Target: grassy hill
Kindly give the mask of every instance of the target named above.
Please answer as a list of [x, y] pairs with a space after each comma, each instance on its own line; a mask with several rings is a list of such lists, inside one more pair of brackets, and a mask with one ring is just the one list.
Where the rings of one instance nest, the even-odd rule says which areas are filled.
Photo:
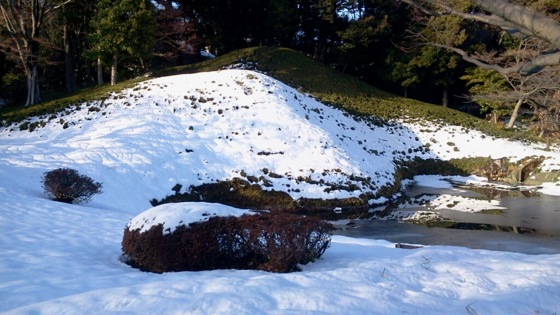
[[[303, 92], [311, 95], [321, 102], [342, 108], [358, 116], [374, 116], [382, 119], [431, 120], [479, 130], [491, 136], [515, 139], [529, 138], [530, 134], [500, 129], [488, 122], [458, 111], [397, 96], [378, 89], [356, 78], [332, 69], [315, 61], [303, 54], [287, 48], [269, 47], [255, 47], [239, 50], [204, 62], [166, 69], [153, 75], [157, 77], [180, 74], [213, 71], [225, 68], [235, 64], [251, 64], [255, 69], [263, 72]], [[133, 86], [147, 78], [138, 78], [132, 80], [124, 81], [114, 86], [107, 85], [85, 89], [73, 95], [27, 107], [3, 109], [0, 114], [4, 124], [19, 123], [29, 117], [47, 115], [59, 112], [71, 105], [76, 105], [86, 102], [106, 98], [111, 93]]]

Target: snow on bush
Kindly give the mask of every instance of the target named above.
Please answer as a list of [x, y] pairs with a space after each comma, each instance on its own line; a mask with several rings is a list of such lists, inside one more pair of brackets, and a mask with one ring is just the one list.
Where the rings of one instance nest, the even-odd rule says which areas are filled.
[[123, 253], [127, 263], [142, 270], [157, 273], [188, 270], [192, 271], [222, 269], [254, 269], [275, 272], [289, 272], [299, 270], [298, 264], [306, 264], [320, 258], [330, 244], [332, 225], [315, 218], [283, 213], [255, 213], [219, 204], [203, 203], [180, 203], [161, 205], [148, 210], [134, 218], [125, 229], [122, 244]]

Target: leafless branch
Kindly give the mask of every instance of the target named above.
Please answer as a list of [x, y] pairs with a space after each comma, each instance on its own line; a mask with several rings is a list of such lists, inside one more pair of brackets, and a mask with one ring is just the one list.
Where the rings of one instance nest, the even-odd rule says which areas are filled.
[[525, 60], [523, 64], [505, 67], [485, 62], [469, 54], [462, 49], [439, 43], [433, 45], [444, 48], [461, 55], [464, 60], [482, 68], [497, 71], [502, 74], [506, 75], [513, 72], [518, 72], [525, 76], [540, 72], [543, 68], [560, 64], [560, 23], [553, 18], [546, 16], [521, 5], [516, 4], [506, 0], [471, 0], [476, 5], [485, 12], [462, 12], [451, 7], [446, 1], [436, 0], [401, 0], [426, 14], [432, 16], [454, 15], [469, 20], [480, 22], [498, 27], [513, 36], [524, 39], [529, 38], [538, 38], [551, 44], [554, 49], [541, 51], [530, 59]]
[[503, 75], [506, 75], [512, 73], [519, 72], [522, 66], [518, 65], [509, 67], [503, 67], [496, 64], [490, 64], [483, 61], [471, 55], [464, 50], [454, 47], [442, 44], [432, 43], [432, 45], [452, 51], [458, 54], [466, 61], [484, 69], [496, 71]]

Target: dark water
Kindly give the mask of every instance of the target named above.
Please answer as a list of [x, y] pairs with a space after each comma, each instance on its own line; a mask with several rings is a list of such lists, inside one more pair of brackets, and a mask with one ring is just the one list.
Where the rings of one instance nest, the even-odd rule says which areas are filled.
[[494, 221], [502, 223], [506, 225], [511, 225], [532, 228], [536, 229], [537, 233], [553, 236], [560, 236], [560, 197], [556, 196], [548, 196], [544, 195], [539, 197], [508, 197], [500, 200], [502, 205], [508, 208], [496, 221], [496, 218], [486, 220], [490, 221]]
[[509, 232], [488, 231], [478, 230], [465, 230], [441, 228], [430, 228], [410, 223], [400, 223], [396, 221], [362, 220], [357, 220], [348, 225], [338, 226], [338, 230], [334, 234], [360, 238], [381, 239], [396, 243], [400, 243], [426, 245], [435, 245], [458, 246], [476, 249], [480, 249], [526, 253], [527, 254], [560, 254], [560, 237], [554, 237], [535, 234], [517, 234]]
[[[518, 252], [530, 254], [560, 254], [560, 197], [556, 196], [538, 195], [526, 192], [509, 192], [490, 190], [444, 189], [421, 187], [413, 187], [405, 192], [410, 196], [417, 196], [423, 194], [447, 194], [488, 199], [499, 200], [501, 206], [506, 207], [501, 214], [490, 214], [463, 212], [451, 210], [434, 210], [447, 220], [457, 222], [456, 226], [469, 228], [468, 230], [447, 228], [430, 228], [406, 222], [373, 220], [356, 220], [346, 225], [338, 225], [339, 229], [335, 234], [366, 238], [383, 239], [397, 243], [405, 243], [427, 245], [446, 245], [467, 247], [477, 249], [483, 249]], [[476, 230], [480, 226], [490, 230]], [[417, 210], [427, 210], [419, 206]]]

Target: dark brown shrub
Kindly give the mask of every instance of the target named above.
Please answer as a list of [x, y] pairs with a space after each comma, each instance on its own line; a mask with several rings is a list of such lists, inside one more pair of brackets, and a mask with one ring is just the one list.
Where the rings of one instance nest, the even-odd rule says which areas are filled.
[[[287, 192], [263, 189], [263, 186], [268, 187], [272, 186], [270, 180], [264, 177], [254, 180], [253, 176], [245, 174], [247, 179], [251, 178], [259, 184], [252, 184], [243, 178], [234, 178], [229, 180], [212, 183], [208, 183], [197, 186], [191, 186], [182, 194], [178, 188], [183, 186], [176, 184], [172, 189], [175, 193], [160, 200], [153, 198], [150, 202], [152, 206], [170, 203], [206, 201], [205, 202], [225, 204], [234, 207], [246, 209], [277, 211], [295, 214], [317, 216], [325, 220], [334, 220], [342, 218], [355, 218], [366, 215], [369, 207], [367, 200], [372, 199], [372, 195], [363, 194], [359, 197], [330, 199], [310, 198], [301, 198], [294, 200]], [[343, 211], [342, 215], [332, 212], [335, 207], [341, 207]], [[263, 168], [263, 172], [269, 172], [269, 177], [273, 177], [270, 171]]]
[[193, 223], [188, 226], [181, 226], [171, 233], [164, 233], [162, 224], [153, 226], [147, 231], [141, 233], [139, 229], [131, 231], [125, 228], [122, 246], [123, 253], [131, 266], [147, 271], [159, 273], [173, 271], [192, 271], [222, 269], [253, 269], [277, 272], [299, 271], [298, 264], [306, 264], [320, 258], [330, 244], [332, 225], [319, 219], [294, 215], [261, 213], [252, 215], [244, 215], [240, 217], [212, 217], [208, 221]]
[[234, 178], [231, 180], [204, 184], [195, 187], [191, 186], [186, 193], [181, 193], [177, 192], [160, 200], [154, 199], [150, 201], [153, 206], [168, 203], [195, 201], [203, 200], [207, 202], [219, 203], [228, 205], [239, 208], [250, 209], [290, 210], [292, 211], [297, 205], [287, 192], [263, 190], [261, 186], [257, 184], [252, 184], [245, 180], [240, 178]]
[[252, 258], [261, 259], [261, 261], [252, 261], [251, 264], [257, 265], [256, 269], [277, 272], [289, 272], [299, 270], [298, 264], [306, 264], [320, 258], [330, 244], [331, 233], [333, 228], [331, 224], [312, 217], [307, 217], [290, 214], [260, 214], [262, 215], [244, 216], [244, 227], [250, 231], [247, 242], [254, 254]]
[[94, 182], [90, 177], [84, 175], [80, 175], [76, 170], [68, 168], [61, 168], [46, 172], [42, 176], [42, 183], [44, 191], [50, 199], [63, 202], [69, 203], [88, 202], [94, 194], [101, 193], [102, 184], [98, 182]]

